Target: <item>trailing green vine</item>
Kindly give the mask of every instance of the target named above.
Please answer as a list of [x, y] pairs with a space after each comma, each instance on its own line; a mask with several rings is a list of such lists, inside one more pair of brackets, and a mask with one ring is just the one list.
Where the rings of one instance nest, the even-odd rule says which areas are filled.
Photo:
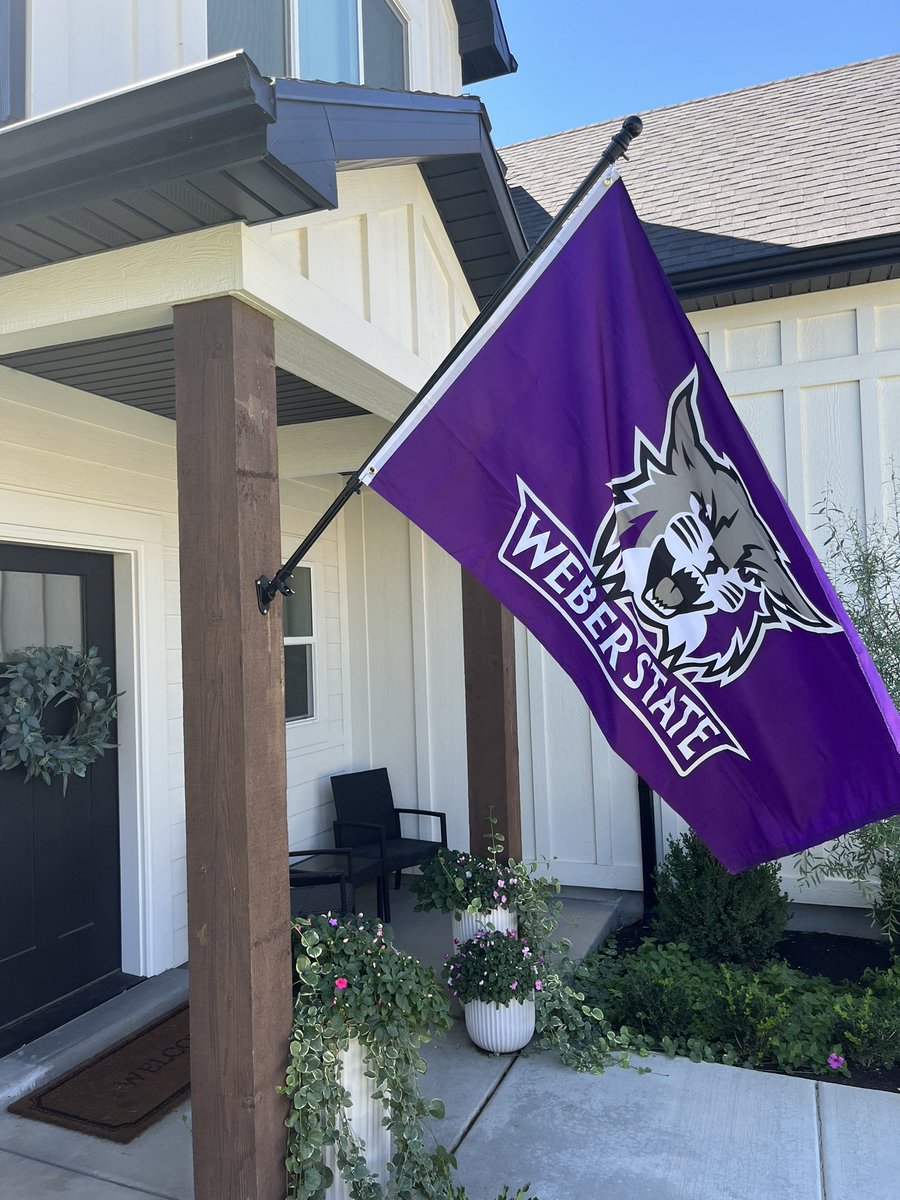
[[[0, 695], [0, 771], [24, 767], [26, 780], [40, 778], [49, 785], [54, 777], [61, 777], [64, 795], [71, 776], [84, 777], [88, 767], [115, 745], [110, 740], [110, 729], [117, 712], [117, 696], [113, 693], [109, 673], [94, 646], [83, 655], [63, 646], [51, 647], [30, 647], [18, 652], [19, 661], [8, 664], [0, 676], [5, 685]], [[74, 701], [74, 717], [66, 733], [52, 735], [45, 732], [44, 721], [47, 708], [56, 707], [70, 700]]]
[[[399, 951], [387, 940], [383, 927], [366, 919], [317, 916], [297, 919], [293, 927], [296, 979], [294, 1026], [285, 1090], [290, 1102], [287, 1164], [290, 1200], [321, 1200], [334, 1178], [324, 1151], [334, 1145], [338, 1169], [358, 1200], [445, 1200], [450, 1157], [446, 1150], [428, 1151], [423, 1131], [426, 1118], [443, 1116], [443, 1104], [422, 1098], [417, 1082], [426, 1067], [417, 1049], [435, 1033], [447, 1031], [451, 1023], [446, 995], [431, 969]], [[365, 1149], [350, 1124], [349, 1096], [341, 1081], [342, 1057], [352, 1037], [359, 1040], [373, 1076], [372, 1098], [383, 1101], [394, 1148], [385, 1188], [366, 1165]]]

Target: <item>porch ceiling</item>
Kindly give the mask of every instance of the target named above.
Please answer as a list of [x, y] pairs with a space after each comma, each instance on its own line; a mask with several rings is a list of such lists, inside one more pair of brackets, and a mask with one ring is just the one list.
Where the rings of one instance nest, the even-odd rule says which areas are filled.
[[[0, 357], [1, 365], [99, 395], [173, 419], [176, 415], [174, 331], [171, 325], [31, 350]], [[280, 368], [275, 368], [279, 425], [301, 424], [366, 414], [365, 410]]]
[[0, 275], [238, 220], [258, 224], [338, 206], [337, 170], [412, 162], [418, 163], [478, 303], [484, 303], [525, 252], [526, 245], [489, 132], [488, 120], [480, 100], [263, 78], [246, 55], [239, 53], [0, 130]]

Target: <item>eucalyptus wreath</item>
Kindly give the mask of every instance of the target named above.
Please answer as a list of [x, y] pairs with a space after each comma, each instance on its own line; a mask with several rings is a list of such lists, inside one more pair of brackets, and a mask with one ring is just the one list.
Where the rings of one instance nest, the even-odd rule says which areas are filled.
[[[83, 655], [66, 646], [29, 647], [17, 652], [17, 661], [7, 664], [0, 678], [0, 771], [24, 766], [26, 780], [40, 778], [49, 785], [55, 776], [61, 776], [64, 795], [71, 776], [84, 777], [88, 767], [115, 745], [109, 739], [111, 726], [117, 712], [117, 696], [113, 693], [109, 673], [94, 646]], [[43, 726], [46, 708], [58, 706], [70, 700], [75, 702], [73, 721], [64, 734], [46, 734]]]

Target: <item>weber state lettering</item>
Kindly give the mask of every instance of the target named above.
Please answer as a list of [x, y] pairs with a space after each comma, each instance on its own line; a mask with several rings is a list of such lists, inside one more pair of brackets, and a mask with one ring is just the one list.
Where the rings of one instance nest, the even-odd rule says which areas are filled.
[[612, 600], [596, 582], [589, 556], [568, 529], [559, 521], [518, 476], [520, 508], [498, 553], [499, 561], [529, 583], [565, 619], [589, 648], [612, 689], [649, 730], [679, 774], [685, 776], [719, 751], [729, 751], [747, 757], [731, 732], [715, 714], [695, 687], [666, 668], [659, 660], [625, 604]]

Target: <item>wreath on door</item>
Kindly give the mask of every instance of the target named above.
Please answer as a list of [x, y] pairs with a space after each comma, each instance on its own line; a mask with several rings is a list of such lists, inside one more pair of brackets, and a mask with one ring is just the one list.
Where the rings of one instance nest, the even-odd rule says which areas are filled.
[[[108, 669], [93, 646], [84, 655], [64, 646], [50, 647], [29, 647], [16, 653], [16, 661], [6, 665], [0, 676], [0, 771], [25, 766], [25, 780], [40, 778], [49, 785], [55, 777], [62, 777], [64, 795], [71, 776], [84, 777], [89, 766], [115, 746], [109, 739], [111, 726], [117, 711], [117, 696], [113, 692]], [[49, 734], [43, 729], [46, 709], [64, 704], [70, 700], [75, 701], [72, 722], [64, 734]]]

